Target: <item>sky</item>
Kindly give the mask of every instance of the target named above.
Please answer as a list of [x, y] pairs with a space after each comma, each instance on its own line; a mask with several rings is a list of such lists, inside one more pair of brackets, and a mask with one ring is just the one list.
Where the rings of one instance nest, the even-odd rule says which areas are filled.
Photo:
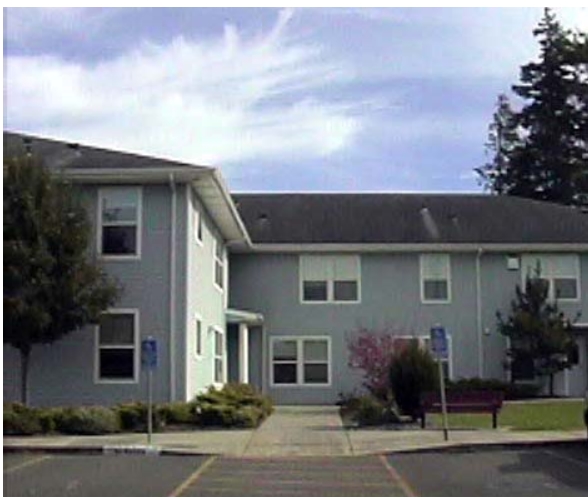
[[[518, 81], [520, 66], [537, 58], [538, 44], [531, 33], [543, 14], [540, 8], [442, 8], [238, 9], [70, 8], [66, 9], [6, 8], [4, 14], [4, 129], [220, 168], [232, 191], [279, 191], [482, 192], [473, 170], [486, 161], [484, 145], [497, 96]], [[565, 27], [588, 30], [588, 8], [562, 8], [554, 10]]]

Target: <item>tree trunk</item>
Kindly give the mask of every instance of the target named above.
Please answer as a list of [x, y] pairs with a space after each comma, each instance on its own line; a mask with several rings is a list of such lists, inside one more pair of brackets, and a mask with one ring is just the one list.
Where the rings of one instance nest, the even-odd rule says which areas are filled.
[[28, 406], [28, 372], [30, 352], [30, 348], [20, 350], [21, 362], [21, 403]]
[[549, 376], [549, 396], [552, 397], [554, 396], [554, 373], [550, 373]]

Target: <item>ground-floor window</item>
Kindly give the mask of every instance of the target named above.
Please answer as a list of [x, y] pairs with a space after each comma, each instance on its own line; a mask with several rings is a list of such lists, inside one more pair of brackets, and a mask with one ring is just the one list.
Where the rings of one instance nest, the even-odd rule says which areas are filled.
[[96, 382], [136, 382], [138, 377], [137, 345], [138, 339], [138, 310], [111, 310], [100, 317], [96, 335]]
[[330, 339], [326, 337], [308, 337], [275, 337], [271, 339], [271, 381], [272, 385], [289, 386], [319, 386], [330, 385]]
[[224, 335], [222, 330], [218, 328], [214, 328], [214, 383], [225, 383], [225, 358]]

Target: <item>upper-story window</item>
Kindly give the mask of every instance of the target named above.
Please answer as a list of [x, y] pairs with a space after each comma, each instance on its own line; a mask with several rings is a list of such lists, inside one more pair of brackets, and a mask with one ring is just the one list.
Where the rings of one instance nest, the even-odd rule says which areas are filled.
[[194, 236], [197, 242], [201, 245], [203, 244], [203, 222], [201, 213], [196, 209], [192, 210], [194, 223], [193, 226]]
[[195, 335], [194, 340], [195, 353], [196, 357], [203, 357], [203, 340], [202, 321], [200, 316], [196, 316], [194, 323], [194, 331]]
[[224, 254], [224, 248], [222, 243], [215, 239], [213, 244], [214, 256], [214, 267], [213, 269], [214, 273], [213, 277], [215, 285], [222, 290], [224, 289], [224, 272], [225, 267]]
[[301, 255], [300, 260], [300, 294], [302, 303], [358, 303], [360, 299], [360, 261], [358, 255]]
[[421, 299], [422, 303], [449, 303], [451, 300], [451, 277], [450, 256], [446, 254], [430, 253], [432, 254], [422, 254], [420, 257], [420, 263]]
[[108, 187], [99, 190], [99, 231], [98, 244], [99, 254], [106, 256], [125, 257], [139, 257], [141, 246], [141, 215], [142, 193], [140, 187]]
[[556, 254], [552, 255], [529, 255], [522, 256], [523, 281], [526, 276], [534, 277], [539, 270], [539, 277], [548, 282], [548, 296], [549, 300], [574, 301], [579, 300], [580, 296], [579, 281], [580, 283], [580, 270], [579, 259], [577, 255], [560, 255]]

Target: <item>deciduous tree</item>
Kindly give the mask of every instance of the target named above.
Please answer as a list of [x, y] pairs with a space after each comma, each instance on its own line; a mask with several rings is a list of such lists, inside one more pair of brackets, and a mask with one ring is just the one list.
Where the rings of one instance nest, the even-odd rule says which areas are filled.
[[120, 290], [115, 282], [99, 267], [89, 260], [90, 225], [85, 212], [72, 187], [60, 177], [52, 175], [39, 160], [30, 155], [17, 158], [4, 158], [4, 207], [4, 342], [19, 350], [21, 358], [21, 402], [28, 403], [28, 370], [31, 350], [35, 344], [48, 344], [89, 323], [96, 323], [100, 313], [115, 302]]

